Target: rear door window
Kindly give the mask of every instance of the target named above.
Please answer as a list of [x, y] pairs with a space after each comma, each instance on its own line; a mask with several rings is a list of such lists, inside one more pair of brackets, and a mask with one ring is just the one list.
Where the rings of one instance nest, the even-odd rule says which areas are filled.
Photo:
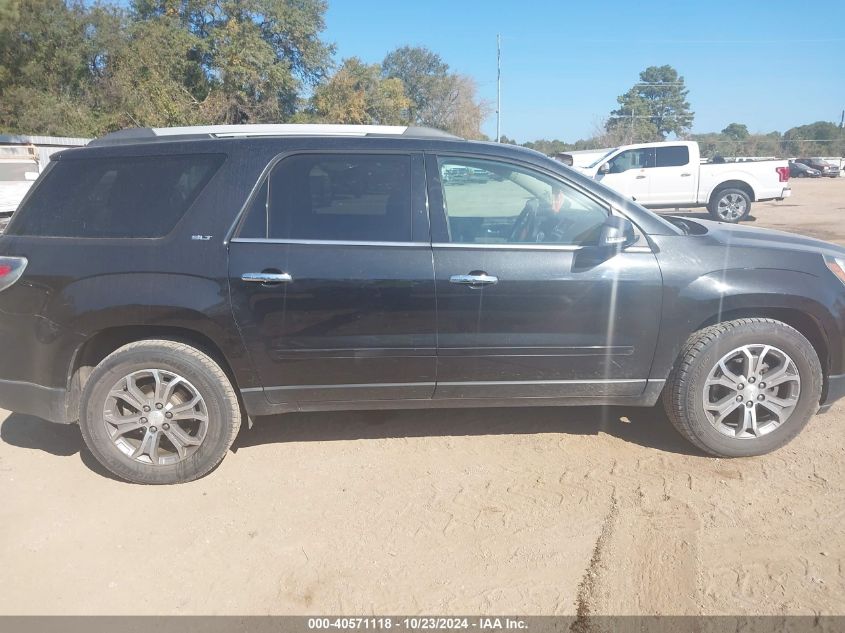
[[60, 237], [111, 238], [153, 238], [168, 235], [224, 161], [224, 155], [208, 155], [167, 155], [131, 157], [86, 158], [59, 160], [33, 192], [11, 227], [13, 234]]
[[411, 164], [409, 155], [342, 154], [301, 154], [283, 159], [276, 165], [251, 202], [238, 237], [296, 240], [405, 242], [411, 240]]
[[684, 166], [689, 163], [689, 150], [687, 146], [667, 146], [665, 147], [657, 147], [656, 150], [657, 167], [663, 167]]

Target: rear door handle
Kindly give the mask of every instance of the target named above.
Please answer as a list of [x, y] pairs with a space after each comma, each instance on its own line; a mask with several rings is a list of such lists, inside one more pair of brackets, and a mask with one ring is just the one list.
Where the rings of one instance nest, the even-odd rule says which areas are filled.
[[241, 277], [242, 281], [246, 282], [270, 284], [279, 283], [288, 283], [293, 281], [292, 276], [287, 273], [281, 273], [262, 272], [258, 273], [244, 273]]
[[451, 283], [475, 286], [496, 284], [498, 280], [497, 276], [492, 276], [485, 273], [481, 273], [479, 274], [457, 275], [450, 276], [450, 281]]
[[683, 173], [682, 172], [681, 177], [688, 177], [692, 175], [691, 173]]
[[636, 179], [643, 179], [647, 177], [644, 175], [638, 175], [637, 174]]

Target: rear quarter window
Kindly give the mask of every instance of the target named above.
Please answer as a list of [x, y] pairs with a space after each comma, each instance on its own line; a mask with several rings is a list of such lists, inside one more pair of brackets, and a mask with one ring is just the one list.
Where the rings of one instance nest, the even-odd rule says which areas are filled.
[[13, 234], [56, 237], [115, 238], [137, 237], [152, 238], [165, 236], [171, 231], [224, 161], [225, 156], [218, 154], [166, 155], [134, 157], [82, 158], [58, 161], [32, 193], [13, 221], [9, 232]]

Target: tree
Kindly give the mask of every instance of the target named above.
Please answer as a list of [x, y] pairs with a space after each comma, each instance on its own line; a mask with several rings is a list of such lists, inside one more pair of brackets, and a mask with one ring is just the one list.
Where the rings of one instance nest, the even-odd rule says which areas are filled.
[[67, 4], [62, 0], [12, 0], [4, 2], [0, 30], [0, 131], [88, 135], [98, 131], [101, 104], [97, 97], [97, 81], [104, 64], [99, 43], [103, 30], [99, 28], [105, 20], [118, 21], [117, 13], [103, 9], [88, 12], [82, 4]]
[[86, 0], [0, 0], [0, 130], [27, 133], [94, 135], [132, 125], [166, 125], [200, 123], [276, 122], [290, 119], [300, 103], [300, 93], [324, 79], [330, 65], [333, 48], [319, 39], [324, 28], [325, 0], [133, 0], [128, 11], [116, 2], [91, 3]]
[[539, 139], [534, 141], [530, 141], [522, 144], [523, 146], [540, 152], [549, 156], [562, 152], [568, 151], [573, 148], [573, 145], [557, 139], [553, 140]]
[[405, 46], [388, 53], [381, 64], [384, 79], [395, 78], [401, 81], [409, 101], [406, 119], [411, 122], [418, 122], [425, 112], [430, 110], [432, 100], [436, 99], [443, 90], [443, 83], [449, 75], [449, 66], [435, 53], [426, 48]]
[[608, 131], [623, 131], [628, 128], [629, 142], [645, 142], [665, 139], [669, 133], [681, 137], [689, 132], [694, 116], [686, 99], [688, 93], [684, 80], [672, 66], [649, 67], [640, 73], [640, 81], [624, 94], [618, 97], [619, 108], [611, 112], [607, 125]]
[[196, 37], [199, 43], [191, 52], [198, 60], [211, 87], [203, 100], [204, 117], [218, 123], [274, 122], [291, 118], [296, 108], [299, 93], [303, 86], [314, 85], [326, 75], [333, 48], [320, 40], [319, 35], [324, 28], [325, 0], [134, 0], [133, 7], [137, 20], [148, 20], [165, 17], [171, 18], [171, 24]]
[[746, 124], [732, 123], [723, 129], [721, 133], [730, 139], [736, 141], [741, 141], [747, 139], [750, 135]]
[[403, 84], [398, 78], [381, 78], [381, 67], [377, 64], [368, 65], [354, 57], [344, 61], [336, 73], [315, 89], [310, 108], [315, 120], [334, 123], [398, 125], [404, 123], [404, 114], [410, 105], [410, 100], [406, 97]]
[[405, 46], [388, 53], [382, 64], [382, 77], [386, 79], [396, 78], [402, 82], [409, 103], [405, 116], [405, 123], [435, 127], [466, 138], [482, 138], [481, 125], [491, 111], [490, 105], [477, 96], [477, 83], [470, 77], [449, 72], [449, 66], [435, 53], [426, 48]]
[[114, 45], [110, 53], [110, 66], [108, 75], [104, 80], [105, 90], [116, 110], [112, 117], [112, 127], [145, 126], [149, 127], [199, 124], [207, 119], [204, 105], [212, 84], [203, 70], [201, 63], [201, 52], [205, 45], [198, 37], [176, 24], [174, 17], [166, 15], [129, 24], [124, 42]]
[[485, 137], [481, 131], [481, 125], [491, 111], [490, 104], [478, 98], [476, 82], [470, 76], [451, 74], [432, 84], [432, 92], [429, 96], [427, 106], [419, 113], [418, 120], [413, 122], [422, 125], [438, 128], [461, 137], [471, 139], [481, 139]]
[[786, 131], [783, 136], [785, 149], [791, 156], [826, 156], [834, 155], [838, 156], [845, 155], [845, 131], [833, 122], [818, 121], [811, 124], [794, 127]]

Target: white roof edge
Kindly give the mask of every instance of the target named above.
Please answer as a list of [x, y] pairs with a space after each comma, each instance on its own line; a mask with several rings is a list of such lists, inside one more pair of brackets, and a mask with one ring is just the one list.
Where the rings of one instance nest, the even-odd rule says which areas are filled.
[[249, 136], [317, 135], [322, 136], [363, 136], [370, 134], [401, 135], [407, 130], [407, 126], [364, 125], [322, 124], [241, 124], [234, 125], [187, 126], [160, 128], [151, 128], [156, 136], [167, 136], [201, 134], [207, 134], [220, 138]]

